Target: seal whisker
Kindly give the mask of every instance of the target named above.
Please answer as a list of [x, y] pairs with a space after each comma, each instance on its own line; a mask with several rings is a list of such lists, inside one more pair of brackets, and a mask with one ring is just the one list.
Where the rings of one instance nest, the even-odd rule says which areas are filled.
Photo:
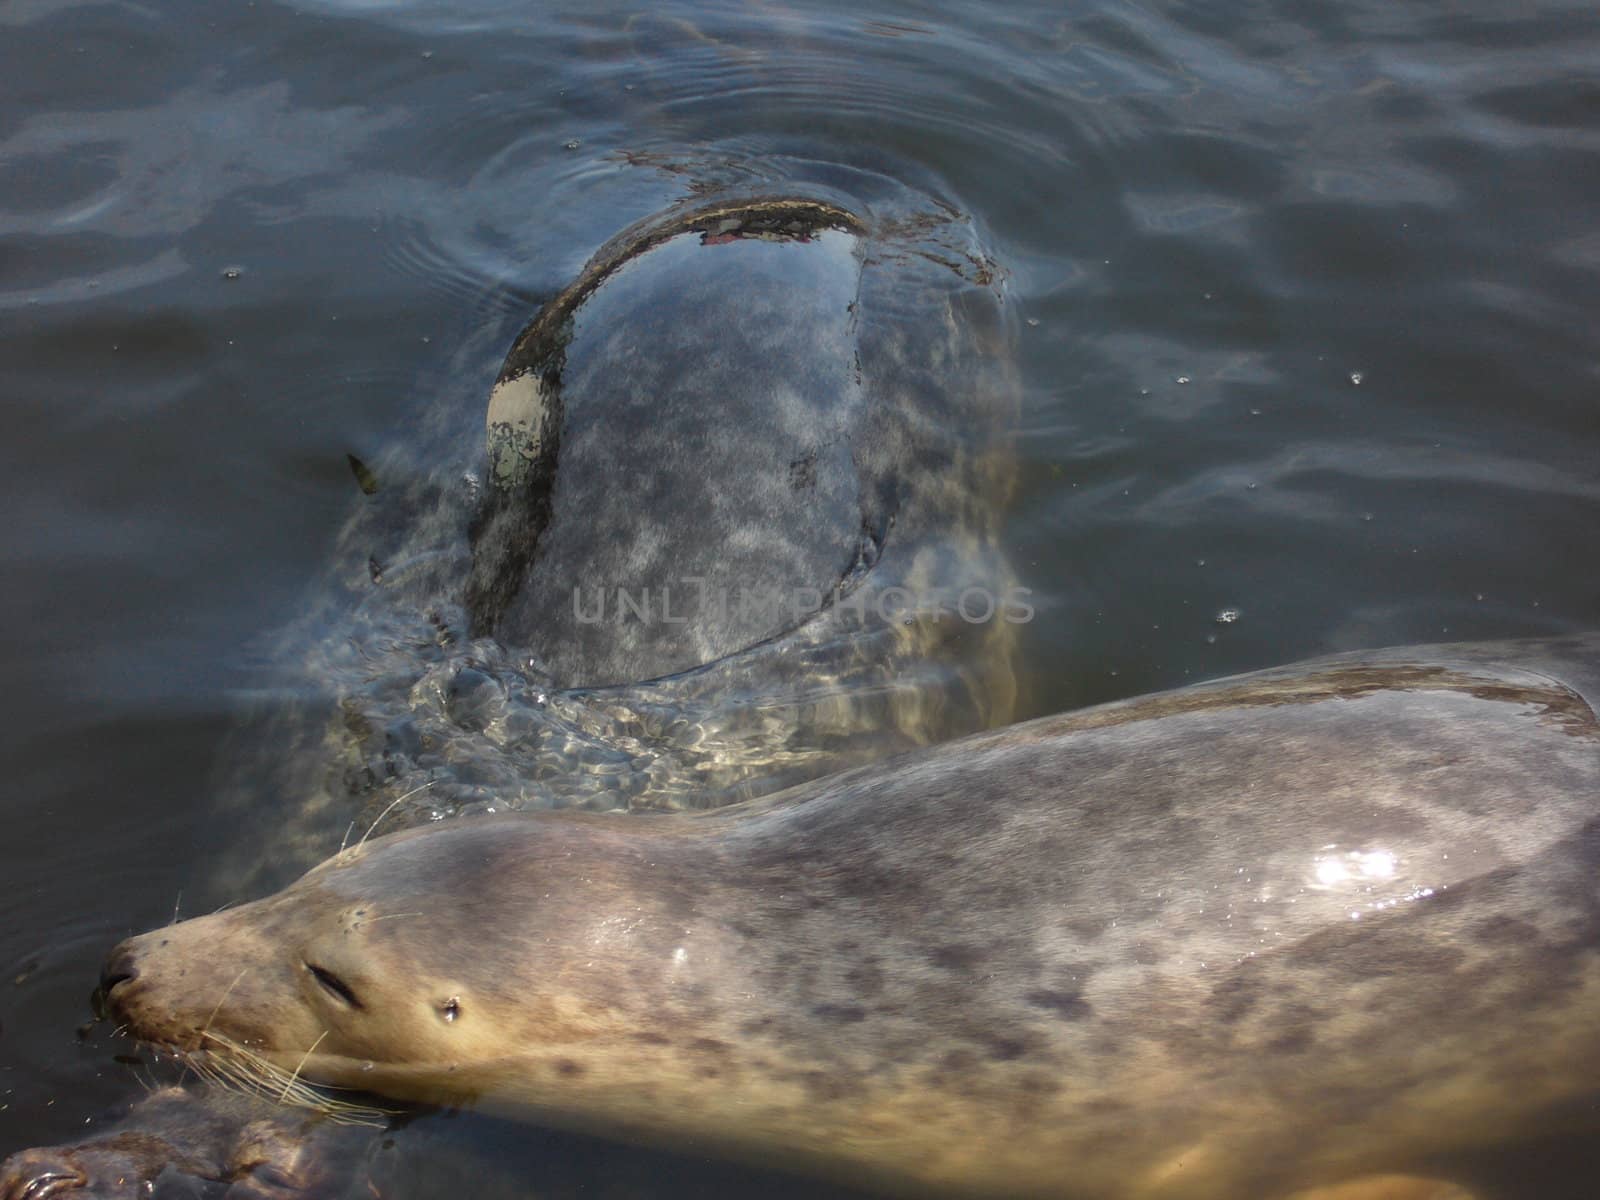
[[196, 1056], [195, 1069], [204, 1077], [218, 1086], [248, 1093], [285, 1105], [309, 1109], [338, 1124], [381, 1127], [396, 1110], [342, 1100], [329, 1095], [323, 1087], [310, 1085], [298, 1077], [299, 1070], [328, 1032], [324, 1032], [302, 1058], [294, 1074], [222, 1034], [210, 1033], [207, 1038], [216, 1043], [222, 1052]]
[[382, 811], [357, 844], [357, 848], [363, 846], [375, 830], [394, 808], [410, 797], [430, 788], [434, 785], [435, 781], [431, 779], [416, 787], [406, 792], [394, 800]]
[[325, 1029], [305, 1052], [297, 1064], [288, 1081], [284, 1086], [280, 1099], [280, 1103], [287, 1097], [298, 1081], [300, 1072], [315, 1050], [328, 1035], [331, 1030]]
[[195, 1073], [197, 1077], [206, 1082], [219, 1087], [227, 1087], [220, 1073], [213, 1065], [198, 1058], [193, 1061], [187, 1064]]
[[208, 1017], [198, 1035], [203, 1039], [208, 1035], [212, 1024], [225, 1001], [233, 989], [240, 981], [249, 969], [248, 965], [242, 968], [225, 990]]
[[186, 1082], [191, 1071], [198, 1071], [197, 1065], [195, 1061], [195, 1056], [191, 1055], [185, 1055], [180, 1057], [180, 1061], [182, 1065], [182, 1070], [178, 1082], [178, 1086], [182, 1086]]

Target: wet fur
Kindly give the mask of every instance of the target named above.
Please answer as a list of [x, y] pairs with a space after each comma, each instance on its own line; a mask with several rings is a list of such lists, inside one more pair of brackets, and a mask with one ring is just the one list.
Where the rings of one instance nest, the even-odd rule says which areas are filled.
[[[252, 966], [215, 1015], [218, 1029], [308, 1077], [411, 1100], [482, 1105], [651, 1141], [704, 1145], [901, 1188], [1052, 1197], [1257, 1198], [1412, 1165], [1443, 1150], [1515, 1137], [1600, 1089], [1600, 638], [1353, 655], [1030, 723], [824, 780], [720, 812], [625, 819], [569, 812], [482, 818], [380, 838], [334, 858], [276, 897], [133, 939], [114, 956], [112, 1003], [140, 1036], [182, 1044], [204, 1021], [242, 962]], [[311, 960], [347, 981], [363, 1007], [338, 1011], [306, 970]]]

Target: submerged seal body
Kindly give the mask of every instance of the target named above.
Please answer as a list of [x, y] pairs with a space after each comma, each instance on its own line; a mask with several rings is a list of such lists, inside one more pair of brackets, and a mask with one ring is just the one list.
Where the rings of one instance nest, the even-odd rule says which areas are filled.
[[[364, 469], [362, 498], [311, 613], [283, 638], [290, 704], [240, 737], [226, 822], [271, 809], [261, 840], [297, 872], [326, 856], [352, 819], [385, 813], [390, 828], [486, 808], [666, 809], [715, 806], [1011, 719], [1015, 625], [1031, 615], [998, 548], [998, 527], [1012, 472], [1008, 443], [1017, 405], [1001, 283], [964, 218], [897, 185], [849, 179], [811, 194], [714, 196], [645, 219], [614, 237], [534, 317], [506, 354], [485, 409], [440, 405], [432, 426], [407, 430], [403, 453]], [[272, 779], [272, 804], [262, 804], [260, 778]]]
[[482, 1106], [648, 1141], [702, 1145], [914, 1192], [1179, 1200], [1265, 1198], [1402, 1171], [1452, 1149], [1508, 1139], [1585, 1108], [1600, 1074], [1600, 637], [1348, 655], [1087, 710], [966, 739], [714, 812], [625, 819], [572, 811], [484, 817], [379, 838], [329, 860], [279, 895], [132, 939], [114, 952], [105, 981], [113, 1013], [140, 1037], [184, 1048], [242, 1047], [306, 1078], [414, 1101]]
[[844, 207], [800, 198], [719, 201], [644, 222], [603, 247], [568, 288], [544, 307], [508, 353], [489, 403], [491, 503], [474, 530], [475, 569], [466, 600], [476, 628], [527, 650], [559, 687], [617, 686], [678, 674], [790, 634], [865, 581], [893, 538], [913, 544], [966, 527], [965, 506], [988, 493], [985, 425], [994, 421], [997, 397], [977, 395], [956, 344], [983, 332], [957, 328], [951, 298], [966, 288], [930, 287]]

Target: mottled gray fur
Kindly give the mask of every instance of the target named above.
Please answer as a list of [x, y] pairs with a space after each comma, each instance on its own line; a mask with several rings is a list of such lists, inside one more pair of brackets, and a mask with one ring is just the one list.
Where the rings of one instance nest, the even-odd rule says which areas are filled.
[[[1448, 1152], [1555, 1128], [1600, 1093], [1600, 637], [1348, 655], [1032, 722], [839, 775], [721, 811], [623, 821], [567, 812], [490, 818], [397, 835], [323, 866], [277, 898], [131, 942], [119, 961], [143, 972], [122, 1013], [151, 1036], [178, 1036], [211, 1005], [173, 998], [178, 965], [203, 998], [230, 980], [230, 953], [338, 954], [350, 978], [375, 990], [367, 1018], [299, 1017], [295, 990], [269, 973], [236, 986], [214, 1019], [244, 1036], [306, 1038], [331, 1020], [331, 1055], [346, 1036], [380, 1063], [370, 1085], [412, 1099], [446, 1096], [527, 1109], [546, 1119], [666, 1141], [683, 1138], [889, 1185], [1063, 1197], [1263, 1198], [1373, 1172], [1411, 1170]], [[386, 1016], [409, 975], [425, 991], [445, 979], [463, 1003], [462, 1037], [490, 1039], [492, 1063], [418, 1076], [385, 1073], [415, 1042], [384, 1044]], [[352, 910], [366, 920], [409, 914], [358, 933], [329, 923]]]

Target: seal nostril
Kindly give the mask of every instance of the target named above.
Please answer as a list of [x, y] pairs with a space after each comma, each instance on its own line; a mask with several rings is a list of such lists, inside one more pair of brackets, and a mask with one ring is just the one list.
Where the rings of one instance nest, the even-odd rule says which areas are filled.
[[100, 980], [100, 990], [103, 995], [109, 995], [113, 989], [122, 984], [131, 982], [139, 978], [139, 971], [130, 954], [125, 951], [119, 951], [114, 953], [102, 968]]

